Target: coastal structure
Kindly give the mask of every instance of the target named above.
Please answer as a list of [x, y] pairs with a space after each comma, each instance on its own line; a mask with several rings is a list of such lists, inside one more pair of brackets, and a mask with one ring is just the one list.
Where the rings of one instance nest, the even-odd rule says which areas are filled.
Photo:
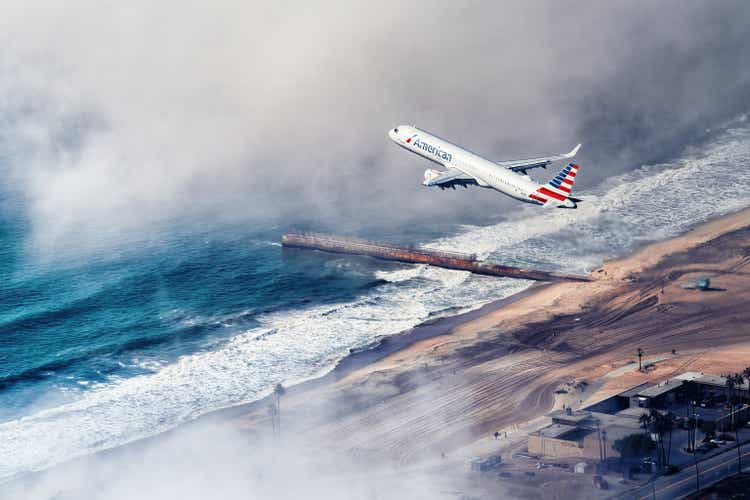
[[743, 426], [750, 417], [750, 405], [746, 404], [750, 398], [748, 382], [736, 386], [733, 412], [727, 401], [727, 377], [691, 372], [687, 372], [659, 383], [645, 382], [597, 402], [581, 410], [574, 411], [570, 408], [550, 413], [551, 424], [529, 434], [528, 448], [529, 454], [550, 458], [585, 458], [597, 460], [621, 456], [613, 446], [615, 441], [633, 433], [644, 432], [639, 418], [653, 410], [672, 414], [678, 427], [685, 428], [692, 420], [701, 432], [727, 432], [734, 425]]
[[466, 254], [369, 241], [355, 238], [348, 238], [309, 232], [290, 232], [283, 235], [281, 244], [285, 247], [319, 250], [328, 252], [368, 256], [380, 259], [411, 263], [424, 264], [451, 269], [468, 271], [476, 274], [507, 277], [540, 281], [589, 281], [588, 277], [506, 266], [491, 262], [478, 260], [475, 254]]
[[565, 411], [557, 411], [548, 415], [552, 420], [551, 424], [530, 434], [528, 441], [528, 450], [529, 454], [541, 457], [554, 458], [576, 458], [593, 460], [597, 461], [620, 456], [620, 452], [614, 448], [614, 442], [628, 435], [639, 432], [639, 418], [643, 411], [636, 411], [630, 415], [606, 416], [589, 411], [573, 411], [568, 407]]

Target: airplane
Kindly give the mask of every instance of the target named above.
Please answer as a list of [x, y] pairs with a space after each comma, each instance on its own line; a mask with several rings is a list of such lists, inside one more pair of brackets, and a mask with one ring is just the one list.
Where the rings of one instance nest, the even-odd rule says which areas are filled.
[[504, 161], [491, 161], [414, 126], [400, 125], [388, 131], [389, 137], [399, 146], [439, 164], [447, 169], [443, 171], [428, 169], [424, 172], [423, 186], [437, 186], [443, 189], [450, 187], [475, 185], [486, 188], [491, 188], [520, 201], [543, 206], [575, 209], [581, 200], [570, 196], [579, 169], [578, 165], [571, 163], [561, 170], [559, 174], [546, 184], [539, 185], [528, 176], [527, 171], [539, 167], [546, 168], [551, 162], [574, 157], [580, 149], [581, 143], [568, 153], [545, 157]]

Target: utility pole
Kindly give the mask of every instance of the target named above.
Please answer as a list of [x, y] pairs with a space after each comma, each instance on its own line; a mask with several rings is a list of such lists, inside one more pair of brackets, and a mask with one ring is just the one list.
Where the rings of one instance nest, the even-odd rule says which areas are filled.
[[268, 408], [268, 412], [271, 419], [273, 436], [276, 438], [278, 433], [277, 424], [277, 409], [275, 401], [269, 404]]
[[275, 418], [275, 429], [280, 436], [281, 430], [281, 407], [280, 409], [281, 398], [286, 392], [286, 390], [282, 384], [278, 383], [274, 389], [274, 404], [275, 410], [274, 414]]
[[644, 354], [644, 351], [639, 347], [637, 350], [637, 354], [639, 361], [639, 372], [642, 371], [642, 358]]
[[696, 454], [695, 437], [697, 434], [698, 422], [697, 415], [693, 408], [693, 418], [695, 423], [695, 427], [693, 437], [694, 440], [693, 445], [693, 454], [696, 476], [696, 492], [699, 492], [700, 490], [699, 472], [697, 459]]

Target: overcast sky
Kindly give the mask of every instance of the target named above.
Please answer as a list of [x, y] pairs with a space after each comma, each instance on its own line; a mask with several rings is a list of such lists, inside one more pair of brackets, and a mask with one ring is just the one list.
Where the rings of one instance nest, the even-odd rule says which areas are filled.
[[[38, 239], [54, 243], [70, 235], [90, 231], [147, 231], [151, 224], [168, 218], [187, 219], [198, 216], [294, 221], [299, 218], [369, 223], [428, 213], [458, 220], [467, 214], [514, 210], [514, 203], [489, 190], [442, 192], [421, 187], [423, 169], [435, 166], [394, 146], [385, 132], [398, 123], [415, 124], [492, 158], [502, 159], [567, 151], [582, 141], [580, 184], [590, 187], [611, 174], [672, 157], [714, 127], [747, 110], [750, 99], [750, 5], [746, 2], [599, 2], [308, 2], [129, 2], [4, 0], [0, 9], [0, 156], [7, 190], [23, 194], [23, 207]], [[544, 181], [554, 172], [541, 172]]]

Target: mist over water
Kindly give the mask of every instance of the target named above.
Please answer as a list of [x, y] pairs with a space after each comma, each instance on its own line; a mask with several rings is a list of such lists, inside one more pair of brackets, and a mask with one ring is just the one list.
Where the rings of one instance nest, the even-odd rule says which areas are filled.
[[[33, 304], [12, 308], [2, 317], [3, 349], [15, 362], [4, 367], [0, 432], [0, 473], [4, 478], [24, 470], [36, 470], [75, 457], [162, 432], [209, 411], [263, 397], [279, 380], [287, 384], [324, 373], [352, 349], [366, 346], [381, 337], [397, 333], [431, 317], [468, 310], [524, 289], [528, 282], [471, 275], [463, 272], [382, 262], [369, 259], [280, 249], [277, 231], [243, 234], [235, 225], [175, 239], [144, 252], [102, 263], [36, 275], [20, 273], [6, 286], [22, 290], [32, 284], [44, 292]], [[590, 271], [603, 261], [647, 242], [679, 233], [697, 222], [746, 206], [750, 177], [750, 130], [742, 117], [700, 150], [681, 159], [614, 177], [598, 188], [577, 192], [585, 200], [577, 211], [524, 208], [497, 223], [454, 228], [449, 236], [434, 235], [421, 241], [428, 247], [474, 252], [506, 264], [582, 273]]]
[[239, 221], [254, 225], [304, 218], [357, 228], [388, 227], [406, 219], [416, 223], [426, 216], [457, 221], [516, 210], [517, 205], [482, 189], [469, 196], [426, 191], [418, 184], [426, 164], [388, 142], [385, 131], [399, 123], [414, 123], [491, 158], [504, 159], [568, 151], [580, 141], [585, 145], [576, 161], [591, 167], [580, 183], [583, 188], [640, 165], [674, 157], [688, 144], [707, 139], [712, 129], [750, 107], [750, 69], [746, 63], [750, 10], [746, 2], [690, 3], [671, 1], [634, 5], [629, 2], [473, 2], [437, 7], [430, 2], [289, 2], [273, 5], [228, 1], [202, 6], [173, 1], [105, 5], [88, 0], [65, 2], [6, 0], [0, 13], [0, 96], [0, 171], [12, 191], [19, 194], [30, 229], [29, 246], [44, 257], [54, 257], [61, 247], [121, 247], [124, 237], [135, 239], [173, 221]]
[[[573, 6], [550, 2], [473, 3], [436, 8], [430, 3], [329, 2], [268, 5], [229, 1], [207, 7], [176, 2], [111, 4], [78, 0], [62, 3], [7, 0], [0, 8], [0, 363], [0, 480], [171, 429], [211, 410], [258, 399], [280, 381], [288, 384], [326, 372], [350, 351], [434, 317], [471, 309], [526, 288], [530, 283], [424, 267], [280, 249], [279, 236], [289, 228], [310, 229], [474, 253], [510, 265], [583, 273], [619, 254], [748, 204], [750, 133], [744, 111], [750, 108], [750, 67], [746, 63], [750, 10], [745, 2], [632, 4], [628, 2], [584, 2]], [[421, 171], [432, 166], [390, 144], [385, 131], [399, 123], [414, 123], [491, 158], [504, 159], [565, 151], [583, 141], [575, 195], [584, 199], [575, 212], [524, 206], [486, 189], [436, 191], [421, 187]], [[544, 182], [554, 173], [542, 171], [533, 175]]]

